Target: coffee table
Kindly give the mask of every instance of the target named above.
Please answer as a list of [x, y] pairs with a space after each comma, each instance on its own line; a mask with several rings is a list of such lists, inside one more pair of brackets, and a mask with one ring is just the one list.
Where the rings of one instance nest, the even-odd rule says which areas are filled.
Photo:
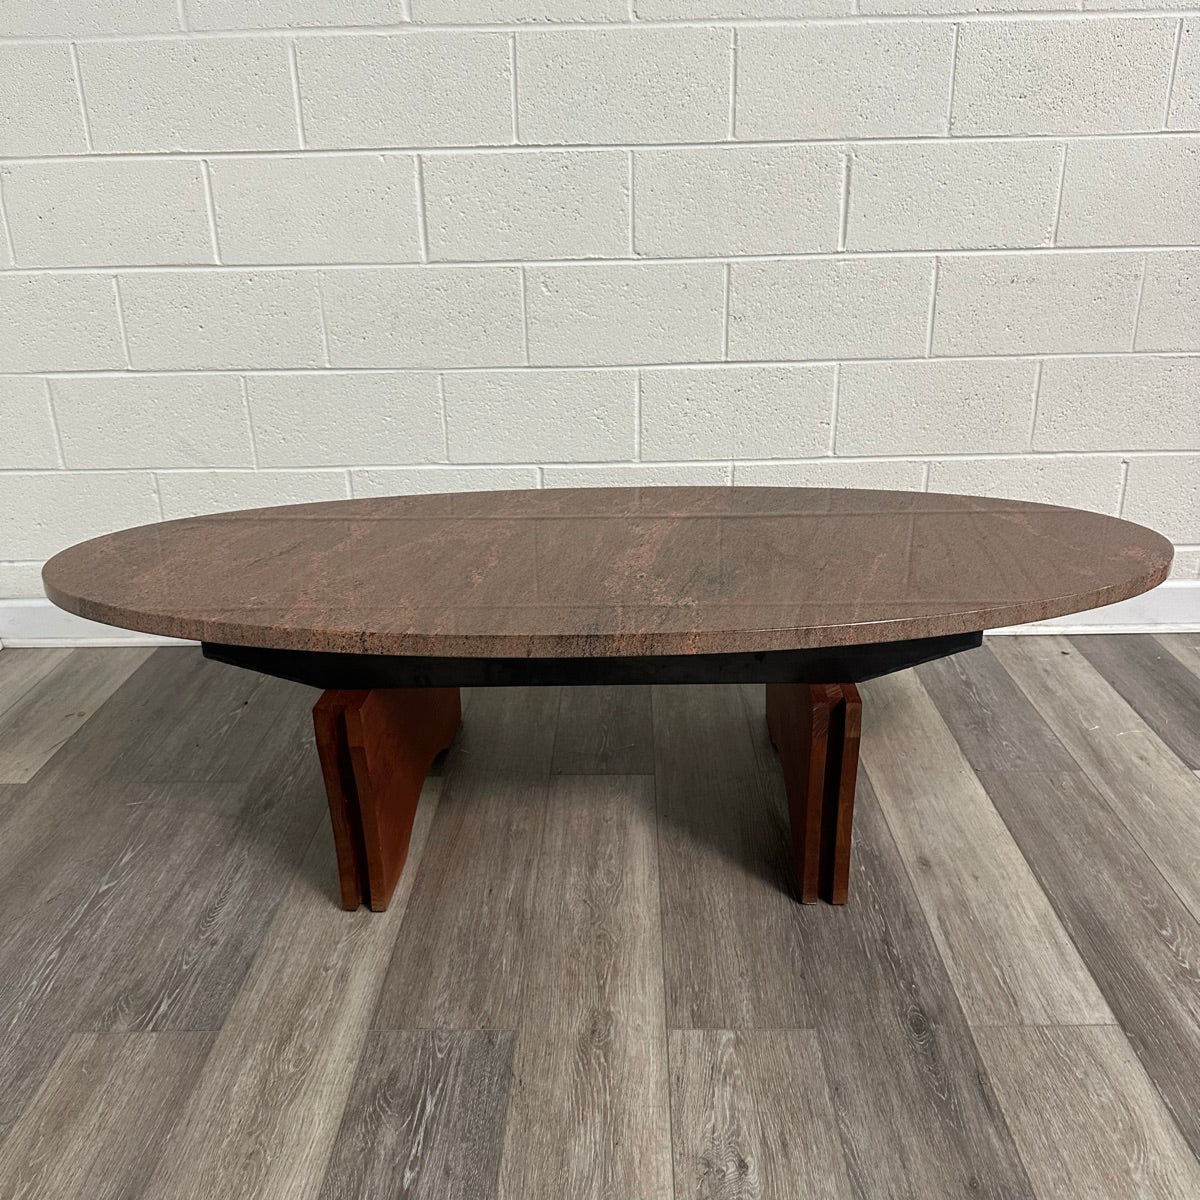
[[335, 838], [343, 907], [386, 909], [404, 864], [419, 792], [432, 760], [452, 742], [461, 721], [460, 686], [764, 683], [768, 726], [786, 781], [798, 899], [846, 902], [861, 710], [856, 683], [980, 645], [983, 630], [1095, 608], [1144, 592], [1166, 577], [1173, 549], [1163, 536], [1127, 521], [1062, 507], [965, 496], [847, 489], [666, 487], [513, 491], [360, 499], [244, 511], [159, 523], [100, 537], [59, 553], [43, 569], [46, 594], [60, 607], [94, 621], [201, 642], [211, 659], [324, 689], [313, 715]]

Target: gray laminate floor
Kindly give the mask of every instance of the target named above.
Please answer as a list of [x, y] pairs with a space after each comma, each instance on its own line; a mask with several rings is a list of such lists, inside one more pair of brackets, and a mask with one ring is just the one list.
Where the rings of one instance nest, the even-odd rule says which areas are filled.
[[981, 650], [863, 686], [864, 736], [850, 905], [801, 907], [790, 901], [782, 786], [764, 730], [761, 689], [726, 687], [474, 691], [456, 747], [426, 787], [405, 878], [387, 914], [341, 912], [308, 713], [316, 693], [203, 661], [195, 649], [0, 651], [0, 1200], [253, 1200], [592, 1200], [924, 1200], [1035, 1197], [1039, 1200], [1197, 1200], [1200, 1177], [1200, 637], [994, 638]]

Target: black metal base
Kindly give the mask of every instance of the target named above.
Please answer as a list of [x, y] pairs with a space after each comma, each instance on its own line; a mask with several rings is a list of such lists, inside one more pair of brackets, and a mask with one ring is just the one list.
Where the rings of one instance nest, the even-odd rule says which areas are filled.
[[688, 683], [856, 683], [974, 648], [982, 643], [982, 632], [859, 645], [753, 653], [583, 658], [466, 658], [397, 656], [270, 649], [203, 642], [202, 650], [206, 658], [326, 690], [422, 687]]

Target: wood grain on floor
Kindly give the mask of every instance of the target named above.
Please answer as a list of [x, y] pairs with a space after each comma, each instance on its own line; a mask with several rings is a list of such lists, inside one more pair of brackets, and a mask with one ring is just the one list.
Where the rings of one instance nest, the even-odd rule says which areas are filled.
[[1183, 659], [1169, 650], [1168, 645], [1147, 634], [1071, 638], [1072, 643], [1129, 703], [1168, 746], [1191, 768], [1200, 768], [1200, 699], [1195, 690], [1195, 677]]
[[1009, 1123], [1040, 1200], [1071, 1200], [1075, 1197], [1136, 1197], [1140, 1200], [1173, 1200], [1178, 1197], [1200, 1196], [1200, 1163], [1193, 1157], [1120, 1029], [1102, 1026], [1068, 1027], [995, 1028], [979, 1032], [979, 1045]]
[[674, 1166], [679, 1195], [707, 1200], [723, 1200], [727, 1197], [753, 1197], [757, 1200], [790, 1200], [797, 1196], [849, 1200], [852, 1195], [815, 1032], [808, 1030], [678, 1030], [671, 1033], [671, 1103], [675, 1121]]
[[969, 1021], [974, 1025], [1103, 1023], [1112, 1019], [1104, 1001], [1022, 855], [916, 675], [910, 670], [863, 685], [864, 703], [870, 707], [871, 729], [860, 754]]
[[528, 929], [519, 1017], [522, 1028], [537, 1033], [520, 1039], [514, 1062], [500, 1189], [504, 1200], [600, 1200], [620, 1196], [663, 1196], [670, 1191], [668, 1077], [652, 782], [647, 776], [570, 776], [558, 776], [550, 790], [537, 868], [533, 916]]
[[373, 1200], [441, 1200], [450, 1196], [495, 1200], [516, 1033], [511, 1031], [473, 1030], [469, 1031], [374, 1031], [368, 1036], [319, 1200], [343, 1200], [347, 1197], [369, 1197]]
[[[961, 674], [937, 662], [918, 671], [1062, 921], [1117, 1020], [1194, 1151], [1200, 1155], [1200, 1111], [1195, 1080], [1200, 1077], [1200, 926], [1080, 766], [1072, 770], [1037, 770], [1024, 763], [1015, 770], [997, 769], [968, 710]], [[994, 723], [1028, 746], [1052, 743], [1062, 749], [1045, 721], [987, 647], [974, 653], [970, 668], [979, 694], [987, 694]]]
[[1128, 703], [1068, 640], [1049, 636], [1034, 646], [1030, 638], [1000, 638], [990, 643], [992, 651], [1139, 844], [1198, 920], [1200, 916], [1200, 780], [1163, 742]]
[[308, 713], [316, 693], [205, 661], [194, 649], [0, 651], [0, 1200], [541, 1200], [1196, 1200], [1200, 1187], [1200, 740], [1200, 642], [1195, 638], [993, 639], [983, 649], [863, 686], [864, 729], [850, 905], [798, 906], [792, 899], [785, 798], [757, 687], [483, 689], [467, 695], [465, 727], [423, 791], [407, 867], [388, 913], [342, 912]]
[[70, 651], [0, 714], [0, 783], [25, 783], [36, 773], [150, 655], [148, 650], [123, 648], [119, 649], [82, 649]]
[[0, 1149], [0, 1195], [86, 1197], [90, 1200], [111, 1200], [141, 1194], [178, 1109], [193, 1085], [214, 1035], [202, 1032], [77, 1034], [70, 1036], [34, 1099]]

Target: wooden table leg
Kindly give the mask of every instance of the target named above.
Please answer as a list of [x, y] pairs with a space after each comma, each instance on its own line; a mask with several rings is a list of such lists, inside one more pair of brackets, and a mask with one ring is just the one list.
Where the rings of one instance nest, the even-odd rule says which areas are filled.
[[325, 691], [313, 709], [314, 727], [329, 803], [339, 871], [342, 907], [352, 911], [365, 902], [374, 912], [386, 910], [404, 865], [421, 788], [434, 757], [451, 744], [461, 721], [459, 688], [405, 688], [355, 691]]
[[847, 902], [854, 800], [861, 724], [861, 700], [854, 684], [766, 684], [766, 713], [771, 740], [781, 760], [788, 799], [793, 852], [800, 898], [806, 904], [822, 899], [837, 905]]

